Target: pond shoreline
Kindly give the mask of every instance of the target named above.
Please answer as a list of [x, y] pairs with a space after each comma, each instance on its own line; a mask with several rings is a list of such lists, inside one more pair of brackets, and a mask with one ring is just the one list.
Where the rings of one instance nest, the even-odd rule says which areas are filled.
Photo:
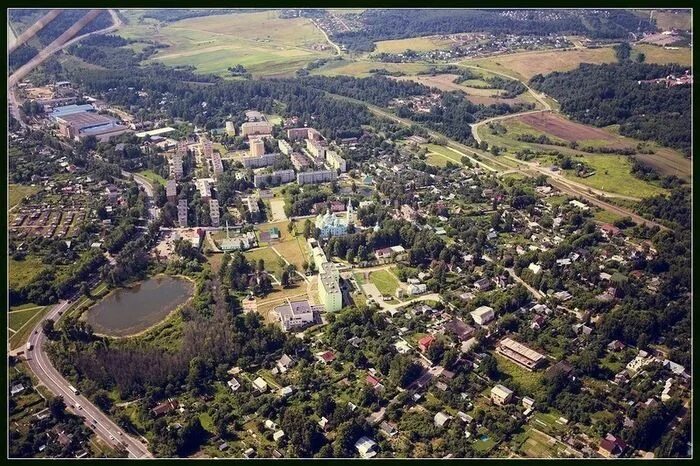
[[[92, 326], [96, 336], [117, 340], [138, 337], [164, 324], [172, 319], [176, 314], [179, 311], [193, 299], [196, 288], [196, 281], [191, 277], [183, 275], [169, 275], [161, 273], [122, 287], [116, 288], [112, 290], [84, 311], [81, 316], [81, 320], [84, 320]], [[134, 330], [132, 333], [129, 328], [125, 328], [115, 331], [116, 333], [125, 332], [129, 333], [117, 335], [104, 332], [104, 326], [90, 322], [90, 318], [89, 313], [102, 304], [116, 293], [132, 290], [139, 287], [152, 280], [161, 280], [164, 279], [179, 280], [183, 282], [187, 282], [187, 285], [192, 287], [186, 291], [187, 296], [185, 300], [175, 306], [161, 318], [144, 328], [139, 329], [138, 325], [134, 325]], [[101, 327], [99, 330], [95, 327]]]

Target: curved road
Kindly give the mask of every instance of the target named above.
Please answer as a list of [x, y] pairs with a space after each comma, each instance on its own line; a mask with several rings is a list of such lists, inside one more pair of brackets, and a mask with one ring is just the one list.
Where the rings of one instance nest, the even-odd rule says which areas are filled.
[[[69, 387], [69, 383], [53, 366], [45, 350], [44, 345], [47, 339], [43, 332], [39, 323], [34, 331], [30, 336], [28, 341], [33, 345], [32, 350], [26, 351], [26, 357], [29, 367], [39, 379], [52, 393], [63, 397], [68, 411], [84, 418], [87, 425], [110, 446], [117, 447], [121, 444], [127, 451], [130, 457], [135, 458], [152, 457], [145, 444], [129, 435], [113, 422], [110, 418], [83, 396], [74, 394]], [[72, 301], [62, 301], [46, 315], [45, 319], [57, 320], [64, 311], [70, 307]]]
[[[125, 448], [131, 458], [153, 458], [147, 447], [143, 442], [131, 436], [110, 419], [108, 415], [103, 412], [84, 396], [76, 394], [69, 388], [70, 384], [53, 366], [44, 348], [47, 339], [42, 330], [43, 320], [50, 319], [58, 321], [62, 315], [74, 303], [68, 299], [60, 302], [49, 311], [42, 321], [38, 323], [28, 340], [31, 345], [32, 350], [25, 350], [25, 354], [29, 367], [43, 385], [56, 395], [63, 397], [69, 411], [84, 418], [87, 425], [110, 446], [115, 447], [121, 446]], [[153, 188], [149, 181], [139, 175], [133, 174], [133, 180], [143, 187], [148, 197], [152, 197], [154, 193]], [[152, 206], [149, 210], [151, 216], [149, 222], [154, 220], [158, 213], [158, 209]], [[132, 174], [123, 172], [124, 177]]]

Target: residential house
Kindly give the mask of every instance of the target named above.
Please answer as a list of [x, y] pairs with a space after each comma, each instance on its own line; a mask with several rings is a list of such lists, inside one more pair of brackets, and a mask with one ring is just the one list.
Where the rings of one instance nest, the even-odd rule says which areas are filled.
[[368, 437], [363, 435], [354, 445], [359, 454], [361, 458], [371, 458], [377, 455], [378, 446], [376, 442]]
[[508, 404], [512, 399], [514, 392], [506, 387], [500, 384], [498, 384], [491, 389], [491, 400], [497, 405], [501, 405]]

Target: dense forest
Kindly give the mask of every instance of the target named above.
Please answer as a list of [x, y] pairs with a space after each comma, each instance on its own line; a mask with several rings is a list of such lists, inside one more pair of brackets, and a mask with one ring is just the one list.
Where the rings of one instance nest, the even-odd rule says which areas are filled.
[[219, 8], [217, 9], [150, 9], [145, 12], [143, 16], [145, 18], [150, 18], [166, 22], [173, 22], [189, 18], [217, 15], [231, 14], [258, 11], [265, 11], [263, 10], [253, 10], [231, 9], [225, 9]]
[[548, 11], [520, 10], [395, 10], [368, 9], [360, 15], [359, 19], [363, 26], [362, 30], [333, 34], [334, 39], [353, 51], [370, 51], [374, 49], [374, 42], [389, 39], [397, 39], [436, 34], [447, 34], [478, 31], [530, 35], [569, 34], [579, 34], [601, 39], [626, 38], [630, 32], [652, 31], [656, 29], [655, 25], [647, 19], [642, 19], [628, 11], [620, 10], [552, 10]]
[[562, 112], [583, 123], [601, 127], [620, 123], [620, 134], [638, 139], [656, 141], [664, 145], [678, 149], [690, 156], [691, 138], [691, 85], [667, 86], [663, 83], [643, 82], [673, 75], [682, 75], [687, 69], [679, 65], [658, 65], [624, 62], [604, 65], [581, 64], [579, 68], [569, 72], [555, 72], [546, 76], [536, 75], [531, 80], [533, 87], [557, 99], [561, 105]]

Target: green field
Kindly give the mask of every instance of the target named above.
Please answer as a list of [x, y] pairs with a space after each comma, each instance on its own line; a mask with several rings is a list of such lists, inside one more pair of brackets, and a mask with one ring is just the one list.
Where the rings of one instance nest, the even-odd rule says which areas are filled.
[[16, 333], [11, 334], [9, 338], [10, 348], [13, 349], [20, 347], [25, 344], [33, 328], [41, 321], [43, 317], [48, 311], [49, 307], [45, 307], [34, 311], [23, 311], [17, 314], [30, 314], [30, 316], [24, 316], [15, 318], [15, 324], [22, 324], [17, 328], [12, 327], [12, 321], [14, 313], [9, 315], [8, 324]]
[[147, 179], [153, 183], [155, 183], [160, 184], [164, 186], [167, 184], [167, 180], [166, 180], [151, 170], [144, 170], [137, 173]]
[[26, 197], [36, 193], [41, 189], [36, 186], [31, 186], [15, 184], [8, 184], [8, 207], [11, 208], [18, 204]]
[[255, 268], [259, 259], [263, 259], [266, 271], [276, 276], [276, 278], [280, 281], [283, 269], [279, 262], [279, 256], [269, 247], [266, 247], [244, 252], [244, 255]]
[[534, 371], [530, 371], [508, 360], [499, 354], [494, 354], [498, 364], [498, 371], [506, 375], [511, 379], [518, 384], [531, 396], [542, 387], [540, 382], [542, 378], [541, 373]]
[[443, 158], [445, 162], [450, 161], [459, 165], [461, 165], [461, 161], [462, 155], [451, 149], [447, 147], [434, 144], [426, 144], [425, 146], [429, 152]]
[[45, 307], [43, 306], [37, 306], [39, 307], [34, 307], [23, 310], [8, 313], [8, 327], [15, 331], [19, 330], [24, 324], [33, 318], [35, 314], [39, 313], [43, 311]]
[[369, 278], [371, 283], [373, 283], [378, 289], [382, 295], [389, 296], [394, 296], [396, 290], [399, 286], [398, 280], [389, 271], [383, 270], [371, 272]]
[[673, 49], [668, 49], [663, 47], [650, 44], [635, 44], [633, 47], [632, 54], [639, 53], [639, 52], [644, 53], [646, 63], [662, 64], [677, 63], [683, 65], [690, 66], [692, 62], [692, 49], [685, 47], [681, 47]]
[[595, 175], [585, 178], [579, 178], [572, 174], [569, 177], [573, 180], [592, 188], [599, 189], [612, 193], [641, 198], [653, 196], [659, 194], [666, 193], [665, 189], [634, 177], [631, 173], [631, 168], [632, 164], [626, 156], [612, 155], [595, 155], [592, 154], [583, 156], [582, 160], [587, 164], [593, 167], [596, 171]]
[[332, 57], [335, 51], [316, 27], [306, 18], [280, 19], [278, 11], [264, 11], [191, 18], [169, 23], [160, 24], [156, 21], [140, 18], [138, 12], [131, 13], [133, 20], [120, 34], [128, 38], [145, 41], [154, 40], [171, 46], [159, 51], [152, 59], [171, 66], [191, 65], [204, 73], [214, 73], [227, 76], [229, 67], [240, 64], [255, 76], [289, 76], [315, 59]]
[[622, 219], [623, 217], [614, 213], [610, 212], [606, 210], [597, 210], [594, 214], [594, 219], [601, 222], [608, 223], [613, 223], [618, 220]]
[[8, 275], [10, 288], [20, 288], [30, 283], [45, 267], [40, 258], [33, 256], [27, 256], [24, 260], [20, 261], [8, 258]]
[[456, 43], [449, 39], [441, 39], [436, 36], [428, 36], [426, 37], [419, 37], [403, 39], [379, 41], [375, 43], [376, 47], [374, 53], [400, 53], [410, 49], [417, 52], [434, 50], [439, 49], [447, 49]]

